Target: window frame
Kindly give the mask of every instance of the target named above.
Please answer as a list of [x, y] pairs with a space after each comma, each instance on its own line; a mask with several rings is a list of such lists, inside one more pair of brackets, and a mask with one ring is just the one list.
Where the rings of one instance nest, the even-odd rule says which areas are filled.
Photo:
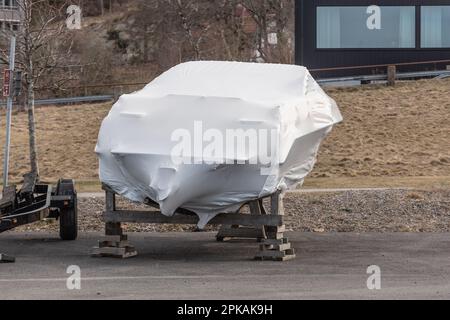
[[421, 47], [422, 42], [421, 31], [422, 22], [421, 15], [421, 10], [423, 6], [449, 6], [446, 4], [431, 4], [425, 5], [423, 4], [415, 5], [384, 4], [380, 6], [415, 6], [416, 20], [415, 26], [416, 30], [415, 44], [416, 44], [415, 48], [317, 48], [317, 7], [352, 7], [357, 6], [366, 7], [369, 5], [344, 4], [340, 4], [330, 3], [332, 4], [315, 5], [315, 14], [313, 15], [314, 31], [314, 51], [323, 52], [336, 52], [340, 51], [357, 52], [369, 52], [405, 51], [449, 51], [450, 48], [444, 47], [430, 48], [432, 47]]
[[18, 6], [17, 1], [11, 0], [9, 0], [9, 4], [6, 4], [6, 0], [0, 0], [0, 10], [17, 10], [18, 8]]
[[448, 46], [444, 47], [422, 47], [422, 7], [448, 7], [450, 10], [450, 5], [421, 5], [420, 8], [420, 13], [419, 17], [420, 25], [420, 29], [418, 30], [419, 36], [419, 40], [420, 42], [418, 44], [420, 50], [435, 50], [439, 51], [440, 50], [444, 50], [448, 51], [450, 48], [450, 43]]
[[380, 7], [415, 7], [415, 46], [406, 48], [389, 47], [361, 48], [318, 48], [318, 27], [317, 29], [318, 8], [323, 7], [336, 7], [340, 8], [351, 7], [363, 7], [367, 8], [367, 5], [343, 4], [332, 4], [328, 5], [315, 5], [314, 24], [314, 44], [315, 50], [320, 51], [395, 51], [416, 50], [420, 50], [421, 39], [420, 38], [420, 30], [421, 26], [420, 21], [420, 6], [414, 5], [402, 5], [394, 4], [384, 5], [380, 5]]

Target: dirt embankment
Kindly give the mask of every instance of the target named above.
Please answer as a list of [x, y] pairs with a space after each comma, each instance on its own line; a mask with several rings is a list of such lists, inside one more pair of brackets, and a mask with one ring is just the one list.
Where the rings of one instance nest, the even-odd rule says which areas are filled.
[[378, 86], [358, 88], [328, 90], [329, 94], [336, 100], [343, 114], [345, 120], [342, 124], [338, 125], [322, 146], [317, 165], [312, 176], [316, 177], [393, 176], [450, 176], [450, 80], [441, 81], [435, 80], [400, 83], [394, 87]]

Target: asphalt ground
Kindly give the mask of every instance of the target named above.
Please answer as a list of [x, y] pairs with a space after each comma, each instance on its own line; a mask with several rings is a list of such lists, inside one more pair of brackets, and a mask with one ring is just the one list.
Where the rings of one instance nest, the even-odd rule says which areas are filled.
[[[101, 233], [82, 233], [77, 241], [65, 242], [58, 240], [57, 234], [12, 232], [0, 234], [0, 252], [15, 256], [17, 262], [9, 264], [0, 264], [0, 299], [220, 299], [450, 299], [450, 233], [312, 233], [292, 232], [286, 233], [298, 253], [296, 259], [286, 262], [256, 261], [252, 259], [259, 245], [253, 241], [215, 242], [214, 233], [142, 233], [130, 234], [129, 238], [140, 254], [136, 257], [125, 260], [110, 258], [94, 258], [90, 256], [91, 248], [96, 245]], [[81, 277], [79, 290], [73, 287], [75, 283], [72, 277], [67, 287], [69, 272], [74, 270], [79, 267]], [[381, 289], [369, 290], [367, 283], [375, 285], [378, 272], [367, 274], [369, 266], [373, 266], [370, 272], [379, 268]]]

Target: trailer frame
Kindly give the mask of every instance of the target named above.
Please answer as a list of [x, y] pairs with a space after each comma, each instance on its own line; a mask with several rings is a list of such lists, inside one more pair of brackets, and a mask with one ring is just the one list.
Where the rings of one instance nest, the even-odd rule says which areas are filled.
[[[71, 179], [60, 179], [57, 184], [55, 190], [51, 185], [38, 183], [35, 175], [31, 174], [26, 174], [21, 189], [17, 191], [17, 185], [11, 185], [4, 187], [0, 204], [0, 234], [18, 227], [47, 219], [56, 219], [60, 221], [60, 239], [68, 241], [75, 240], [78, 234], [77, 213], [77, 194], [75, 188], [75, 182]], [[3, 254], [0, 254], [0, 262], [15, 262], [14, 257]]]

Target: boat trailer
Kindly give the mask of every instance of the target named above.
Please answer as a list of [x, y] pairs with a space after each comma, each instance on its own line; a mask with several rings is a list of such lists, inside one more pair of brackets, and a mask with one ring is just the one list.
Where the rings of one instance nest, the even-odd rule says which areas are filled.
[[[29, 224], [46, 219], [58, 219], [60, 224], [59, 233], [61, 240], [75, 240], [78, 234], [77, 217], [77, 195], [74, 180], [70, 179], [60, 179], [57, 184], [54, 190], [51, 185], [37, 183], [37, 176], [30, 173], [25, 175], [21, 189], [17, 192], [17, 185], [12, 185], [6, 186], [3, 190], [0, 202], [0, 233], [13, 229], [20, 226]], [[0, 262], [14, 262], [15, 258], [0, 253]]]

